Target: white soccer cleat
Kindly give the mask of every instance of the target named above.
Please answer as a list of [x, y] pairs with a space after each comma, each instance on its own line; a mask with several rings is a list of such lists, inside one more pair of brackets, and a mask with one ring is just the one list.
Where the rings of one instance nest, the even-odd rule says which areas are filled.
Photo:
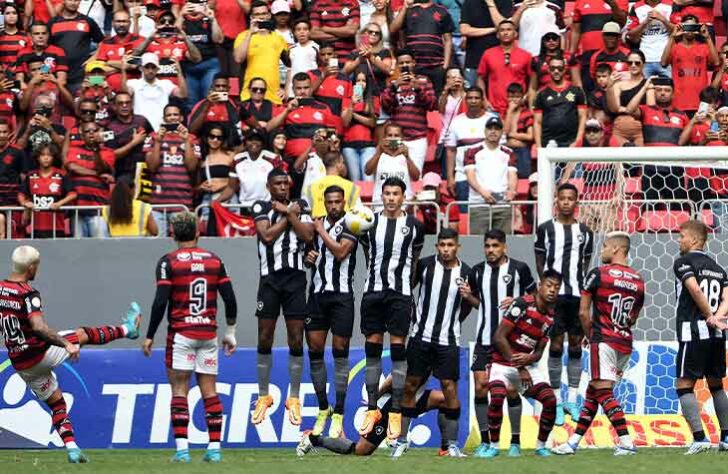
[[688, 450], [683, 454], [688, 455], [693, 455], [698, 454], [709, 451], [713, 447], [708, 439], [701, 441], [693, 441]]
[[447, 453], [447, 457], [451, 457], [462, 458], [467, 457], [467, 455], [463, 453], [457, 445], [453, 444], [452, 444], [448, 446]]
[[617, 445], [615, 448], [614, 452], [614, 456], [626, 456], [633, 455], [637, 454], [637, 449], [633, 446], [627, 446]]
[[299, 443], [296, 448], [296, 453], [299, 458], [304, 456], [314, 449], [313, 445], [310, 440], [309, 436], [311, 432], [309, 431], [305, 431], [300, 442]]
[[551, 453], [558, 455], [574, 455], [577, 449], [567, 442], [551, 449]]
[[720, 452], [724, 452], [728, 451], [728, 440], [724, 440], [719, 443], [718, 450]]
[[390, 456], [393, 459], [397, 459], [403, 455], [407, 452], [409, 446], [407, 442], [402, 442], [397, 440], [393, 446]]

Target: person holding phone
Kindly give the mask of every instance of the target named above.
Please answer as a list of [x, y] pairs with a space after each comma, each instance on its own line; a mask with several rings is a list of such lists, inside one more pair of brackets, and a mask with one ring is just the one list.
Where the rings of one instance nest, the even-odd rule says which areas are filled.
[[377, 145], [374, 156], [366, 163], [365, 170], [366, 175], [373, 175], [375, 183], [372, 203], [382, 206], [382, 185], [387, 179], [395, 177], [400, 179], [406, 184], [405, 201], [411, 200], [414, 195], [411, 182], [419, 180], [421, 171], [410, 157], [410, 152], [404, 141], [404, 136], [402, 126], [392, 122], [387, 122], [384, 127], [384, 135]]
[[188, 111], [198, 102], [203, 99], [210, 89], [215, 76], [220, 70], [220, 65], [217, 55], [216, 46], [223, 42], [224, 36], [216, 19], [213, 7], [215, 3], [209, 3], [205, 0], [191, 0], [182, 7], [181, 14], [181, 29], [199, 51], [201, 58], [201, 62], [183, 61], [183, 67], [189, 90], [187, 101]]
[[386, 47], [383, 39], [384, 29], [381, 25], [375, 22], [370, 22], [360, 31], [358, 49], [350, 53], [343, 69], [344, 73], [349, 75], [355, 72], [365, 74], [372, 90], [372, 95], [379, 96], [386, 86], [386, 82], [392, 73], [393, 61], [392, 51]]
[[311, 3], [310, 19], [312, 28], [311, 33], [312, 39], [319, 43], [326, 42], [333, 43], [340, 67], [344, 65], [350, 52], [356, 49], [355, 38], [360, 25], [360, 8], [358, 0], [317, 0]]
[[30, 64], [39, 62], [50, 67], [49, 72], [55, 74], [60, 84], [65, 85], [67, 81], [68, 63], [64, 50], [56, 46], [49, 44], [49, 30], [47, 24], [40, 23], [36, 23], [31, 26], [29, 30], [31, 38], [31, 42], [18, 52], [18, 57], [16, 65], [16, 79], [20, 81], [22, 90], [26, 89], [27, 81], [31, 78]]
[[19, 107], [21, 112], [25, 112], [28, 120], [34, 115], [34, 111], [31, 106], [40, 95], [45, 95], [51, 98], [52, 102], [50, 115], [47, 116], [53, 123], [62, 123], [62, 117], [61, 105], [69, 108], [73, 108], [73, 97], [69, 91], [65, 86], [52, 72], [52, 68], [39, 59], [32, 59], [31, 62], [25, 65], [28, 68], [30, 79], [21, 97]]
[[[640, 50], [633, 50], [627, 57], [628, 71], [614, 72], [610, 75], [606, 96], [607, 107], [611, 113], [616, 115], [613, 124], [612, 135], [617, 141], [618, 147], [627, 142], [631, 142], [643, 147], [642, 123], [626, 113], [626, 108], [630, 101], [642, 88], [646, 81], [643, 71], [645, 62], [645, 54]], [[649, 91], [640, 104], [646, 104], [649, 96], [653, 93]]]
[[[122, 10], [114, 12], [112, 19], [112, 26], [116, 34], [103, 40], [100, 44], [93, 59], [104, 63], [104, 67], [108, 69], [108, 73], [106, 80], [111, 90], [117, 93], [120, 89], [120, 79], [121, 63], [127, 54], [137, 48], [144, 42], [144, 38], [138, 34], [131, 32], [131, 18], [129, 12]], [[140, 77], [140, 72], [138, 66], [131, 70], [127, 71], [130, 78], [136, 78]], [[134, 8], [143, 8], [141, 7], [131, 7]]]
[[317, 100], [325, 103], [336, 117], [342, 116], [347, 109], [351, 108], [352, 85], [348, 77], [340, 70], [335, 48], [333, 43], [321, 43], [319, 50], [319, 68], [308, 73], [311, 77], [312, 81], [313, 97]]
[[354, 80], [352, 102], [352, 107], [346, 109], [343, 117], [344, 123], [348, 124], [343, 138], [344, 144], [342, 151], [348, 172], [348, 178], [353, 181], [372, 181], [373, 177], [365, 174], [364, 170], [367, 163], [374, 155], [375, 151], [374, 132], [380, 110], [380, 101], [378, 96], [374, 96], [366, 74], [362, 72], [356, 72]]

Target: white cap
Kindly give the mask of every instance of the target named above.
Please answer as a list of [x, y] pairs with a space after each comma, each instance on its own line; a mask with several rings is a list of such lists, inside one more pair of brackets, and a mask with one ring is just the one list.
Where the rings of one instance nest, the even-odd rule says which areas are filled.
[[290, 7], [287, 0], [275, 0], [271, 5], [271, 13], [274, 15], [285, 12], [290, 13], [291, 11]]
[[154, 53], [148, 52], [149, 53], [144, 53], [141, 58], [141, 63], [142, 67], [143, 67], [149, 64], [152, 64], [158, 67], [159, 67], [159, 60], [158, 56]]

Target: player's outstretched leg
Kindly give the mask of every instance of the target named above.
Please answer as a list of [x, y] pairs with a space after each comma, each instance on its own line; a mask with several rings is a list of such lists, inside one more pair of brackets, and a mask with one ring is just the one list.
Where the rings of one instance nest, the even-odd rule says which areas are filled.
[[586, 392], [584, 404], [580, 413], [575, 432], [570, 437], [567, 442], [554, 448], [552, 452], [558, 455], [571, 455], [575, 453], [581, 440], [589, 428], [598, 409], [599, 404], [596, 399], [593, 386], [589, 385]]
[[272, 348], [276, 319], [258, 317], [258, 324], [257, 364], [256, 364], [258, 387], [259, 392], [255, 407], [251, 415], [251, 420], [253, 424], [259, 424], [265, 419], [267, 411], [273, 404], [273, 398], [269, 393], [270, 377], [272, 366]]
[[136, 339], [139, 337], [139, 329], [141, 321], [141, 310], [139, 306], [136, 302], [132, 302], [130, 306], [122, 320], [122, 324], [118, 326], [82, 327], [77, 330], [78, 342], [81, 346], [88, 345], [104, 345], [121, 338]]
[[539, 430], [535, 452], [536, 456], [549, 456], [550, 452], [546, 447], [546, 442], [553, 428], [556, 414], [556, 398], [552, 389], [545, 383], [540, 383], [530, 389], [528, 396], [534, 399], [542, 404], [542, 410], [539, 422]]
[[508, 457], [518, 457], [521, 455], [520, 440], [521, 420], [522, 414], [522, 404], [520, 396], [517, 392], [513, 394], [509, 393], [508, 396], [508, 413], [511, 430], [511, 444], [508, 453]]
[[87, 463], [89, 460], [76, 444], [74, 430], [71, 422], [68, 416], [66, 402], [60, 389], [56, 389], [46, 401], [46, 402], [52, 413], [52, 422], [55, 429], [59, 435], [67, 450], [67, 455], [69, 463]]
[[490, 436], [490, 445], [483, 455], [477, 457], [492, 458], [498, 456], [500, 447], [499, 440], [503, 416], [503, 406], [507, 393], [505, 384], [500, 381], [496, 381], [489, 384], [490, 403], [488, 409], [488, 417]]
[[311, 434], [313, 432], [308, 431], [304, 433], [301, 441], [296, 448], [296, 452], [299, 457], [303, 457], [312, 450], [317, 447], [323, 448], [335, 453], [345, 455], [351, 455], [355, 454], [356, 443], [346, 438], [335, 438]]

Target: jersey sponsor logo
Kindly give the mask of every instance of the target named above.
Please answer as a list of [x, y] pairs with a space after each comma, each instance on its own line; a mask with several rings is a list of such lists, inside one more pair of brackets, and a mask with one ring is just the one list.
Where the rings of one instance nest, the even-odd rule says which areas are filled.
[[177, 259], [181, 261], [188, 261], [192, 258], [191, 257], [190, 253], [186, 252], [181, 253], [177, 254]]
[[191, 266], [191, 272], [204, 272], [205, 270], [205, 268], [204, 263], [193, 263]]
[[677, 269], [680, 271], [686, 271], [691, 269], [690, 265], [688, 264], [683, 264]]
[[623, 276], [623, 272], [617, 269], [611, 269], [610, 268], [609, 273], [612, 277], [618, 278], [620, 278]]
[[217, 358], [211, 357], [209, 358], [205, 358], [203, 361], [203, 365], [206, 367], [216, 367], [217, 365]]

